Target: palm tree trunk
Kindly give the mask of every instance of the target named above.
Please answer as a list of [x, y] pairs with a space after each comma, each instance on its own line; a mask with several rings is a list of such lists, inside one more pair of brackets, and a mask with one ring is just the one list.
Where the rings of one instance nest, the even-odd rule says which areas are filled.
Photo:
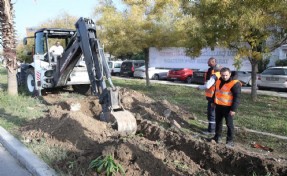
[[7, 76], [8, 82], [8, 90], [7, 90], [9, 95], [17, 95], [18, 93], [17, 81], [16, 77], [17, 71], [16, 48], [15, 37], [14, 39], [15, 34], [13, 17], [13, 7], [11, 1], [12, 0], [0, 0], [0, 16], [1, 28], [2, 36], [3, 52], [5, 60], [6, 60], [7, 66], [8, 78]]

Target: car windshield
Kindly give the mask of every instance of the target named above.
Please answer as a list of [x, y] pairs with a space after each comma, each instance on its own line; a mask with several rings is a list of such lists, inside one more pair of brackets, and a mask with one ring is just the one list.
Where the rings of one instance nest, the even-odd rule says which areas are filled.
[[113, 63], [112, 62], [108, 62], [109, 68], [112, 68]]
[[122, 63], [122, 67], [125, 68], [131, 68], [132, 67], [132, 63], [130, 62], [124, 62], [126, 63]]
[[177, 71], [185, 69], [183, 68], [175, 68], [170, 71]]
[[135, 68], [140, 68], [138, 67], [144, 66], [144, 63], [140, 63], [139, 61], [139, 63], [135, 62], [134, 64]]
[[120, 68], [121, 67], [121, 63], [115, 63], [114, 66], [114, 68]]
[[270, 68], [262, 72], [262, 75], [287, 75], [287, 69], [281, 68]]

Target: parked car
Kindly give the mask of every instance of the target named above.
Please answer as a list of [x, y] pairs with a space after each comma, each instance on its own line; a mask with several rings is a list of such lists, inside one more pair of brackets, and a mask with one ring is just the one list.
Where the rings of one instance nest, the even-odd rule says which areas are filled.
[[178, 80], [183, 81], [189, 83], [193, 82], [192, 81], [193, 74], [193, 70], [188, 68], [176, 68], [178, 69], [173, 69], [168, 72], [167, 79], [173, 81]]
[[[252, 82], [251, 84], [251, 73], [246, 71], [231, 71], [232, 76], [236, 75], [234, 74], [238, 75], [236, 76], [238, 80], [243, 84], [241, 85], [246, 85], [251, 86]], [[206, 75], [207, 71], [203, 70], [197, 70], [199, 71], [194, 71], [193, 77], [192, 80], [193, 83], [202, 84], [206, 83], [205, 82]]]
[[109, 61], [108, 63], [111, 75], [114, 75], [119, 76], [120, 74], [121, 66], [123, 61]]
[[[232, 71], [232, 72], [236, 72], [237, 74], [237, 79], [243, 84], [241, 85], [250, 86], [252, 85], [251, 77], [251, 73], [246, 71]], [[235, 73], [231, 73], [233, 74]]]
[[[154, 68], [156, 67], [152, 67], [148, 68], [149, 75], [149, 79], [160, 80], [165, 79], [167, 78], [167, 74], [169, 70], [168, 69]], [[146, 78], [145, 65], [135, 69], [134, 73], [134, 77], [141, 78]]]
[[205, 81], [207, 70], [198, 70], [193, 72], [192, 83], [203, 84], [205, 84]]
[[121, 66], [120, 75], [122, 76], [133, 77], [133, 72], [134, 74], [135, 69], [145, 65], [145, 61], [143, 60], [125, 60], [127, 61], [123, 61]]
[[285, 67], [270, 67], [265, 70], [260, 74], [259, 73], [257, 83], [258, 89], [271, 88], [287, 90], [287, 66], [283, 66]]

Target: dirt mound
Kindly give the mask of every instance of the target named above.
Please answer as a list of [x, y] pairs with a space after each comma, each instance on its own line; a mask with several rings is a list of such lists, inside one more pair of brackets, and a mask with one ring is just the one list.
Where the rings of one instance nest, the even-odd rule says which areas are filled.
[[[231, 148], [226, 148], [225, 145], [219, 145], [209, 142], [197, 135], [197, 129], [190, 125], [187, 120], [196, 119], [193, 114], [185, 111], [179, 107], [171, 104], [167, 101], [156, 101], [138, 92], [127, 89], [121, 89], [120, 93], [122, 98], [121, 102], [124, 108], [132, 112], [136, 117], [138, 126], [136, 135], [132, 136], [122, 136], [108, 124], [99, 120], [101, 109], [97, 98], [92, 96], [68, 98], [63, 96], [63, 94], [51, 94], [43, 97], [49, 109], [45, 117], [31, 121], [28, 125], [22, 128], [24, 136], [26, 142], [32, 142], [36, 143], [44, 140], [46, 144], [52, 147], [59, 146], [66, 149], [68, 153], [66, 158], [58, 161], [53, 161], [53, 167], [68, 175], [94, 175], [92, 171], [86, 170], [91, 160], [96, 158], [101, 155], [112, 154], [117, 162], [121, 163], [125, 170], [127, 175], [152, 175], [156, 176], [161, 175], [253, 175], [251, 174], [264, 175], [271, 173], [274, 175], [287, 175], [286, 163], [272, 158], [267, 158], [260, 155], [251, 154], [239, 147]], [[78, 167], [71, 168], [69, 162], [75, 161]], [[187, 133], [184, 129], [190, 129]]]

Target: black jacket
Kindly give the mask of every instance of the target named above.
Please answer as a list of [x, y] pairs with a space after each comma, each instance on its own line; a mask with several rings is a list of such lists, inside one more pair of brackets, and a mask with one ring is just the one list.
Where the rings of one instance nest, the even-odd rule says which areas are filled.
[[[241, 88], [241, 84], [240, 81], [236, 83], [231, 89], [231, 91], [233, 95], [233, 101], [230, 111], [232, 111], [236, 112], [238, 107], [240, 103]], [[220, 88], [225, 84], [229, 82], [234, 79], [231, 77], [230, 79], [226, 81], [222, 80], [222, 78], [218, 79], [221, 80], [221, 83], [219, 87]], [[221, 107], [227, 107], [225, 106], [219, 105], [215, 105], [220, 108]], [[214, 103], [215, 95], [214, 93], [212, 100], [213, 98], [213, 101]]]
[[212, 74], [213, 67], [209, 67], [209, 68], [206, 74], [206, 81], [209, 80]]

